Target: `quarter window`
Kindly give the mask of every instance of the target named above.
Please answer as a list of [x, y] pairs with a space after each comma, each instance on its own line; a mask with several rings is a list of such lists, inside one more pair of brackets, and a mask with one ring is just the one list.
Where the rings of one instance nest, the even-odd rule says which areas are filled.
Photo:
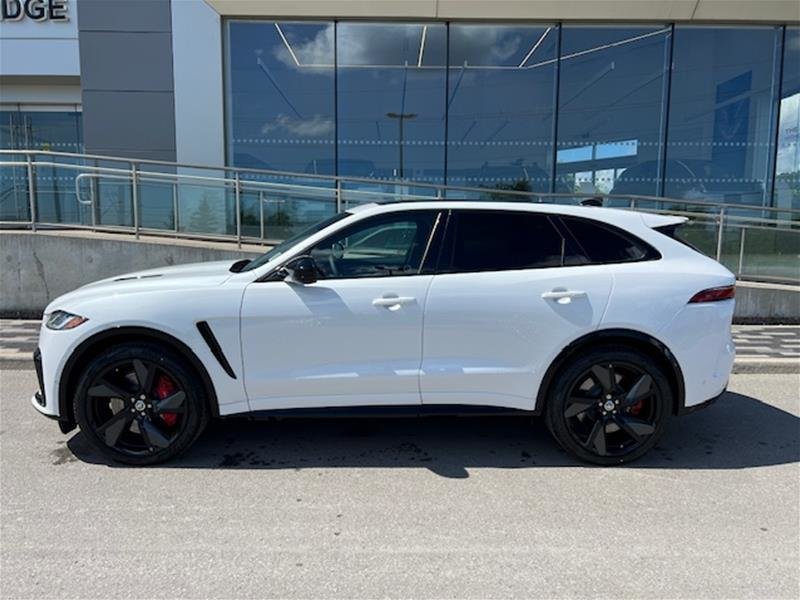
[[315, 260], [323, 278], [328, 279], [390, 276], [416, 274], [420, 272], [425, 253], [432, 230], [436, 212], [409, 211], [365, 220], [335, 234], [313, 247], [309, 253]]
[[658, 252], [644, 242], [604, 224], [586, 219], [576, 217], [562, 216], [561, 221], [572, 238], [565, 260], [565, 264], [570, 265], [616, 263], [649, 260], [659, 258]]
[[459, 211], [455, 213], [444, 256], [445, 271], [460, 272], [493, 271], [556, 267], [563, 265], [564, 240], [547, 216], [534, 213], [483, 210], [479, 211]]

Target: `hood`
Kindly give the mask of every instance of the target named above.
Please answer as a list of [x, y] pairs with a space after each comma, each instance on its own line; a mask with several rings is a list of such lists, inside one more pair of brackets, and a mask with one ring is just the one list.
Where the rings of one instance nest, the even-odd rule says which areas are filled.
[[220, 285], [231, 276], [229, 269], [236, 260], [230, 260], [207, 262], [157, 268], [124, 274], [92, 282], [59, 297], [50, 303], [44, 312], [48, 313], [60, 309], [66, 310], [78, 303], [102, 297], [106, 299], [116, 295], [158, 291], [179, 287], [193, 289]]

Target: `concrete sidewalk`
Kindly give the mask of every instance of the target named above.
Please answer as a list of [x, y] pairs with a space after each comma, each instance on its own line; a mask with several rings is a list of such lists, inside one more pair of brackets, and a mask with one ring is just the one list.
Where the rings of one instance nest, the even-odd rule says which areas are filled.
[[[735, 372], [767, 372], [800, 373], [800, 325], [734, 325], [733, 330], [737, 353]], [[30, 363], [32, 353], [36, 347], [40, 322], [36, 320], [20, 320], [0, 319], [0, 367], [20, 368], [22, 363]]]

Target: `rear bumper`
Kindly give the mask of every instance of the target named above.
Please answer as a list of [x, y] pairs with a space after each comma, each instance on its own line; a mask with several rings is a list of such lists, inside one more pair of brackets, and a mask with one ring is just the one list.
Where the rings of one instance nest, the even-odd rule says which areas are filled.
[[682, 406], [678, 412], [678, 415], [681, 416], [687, 415], [698, 411], [708, 407], [715, 403], [718, 400], [726, 393], [727, 389], [727, 385], [720, 393], [715, 396], [700, 403], [690, 406]]

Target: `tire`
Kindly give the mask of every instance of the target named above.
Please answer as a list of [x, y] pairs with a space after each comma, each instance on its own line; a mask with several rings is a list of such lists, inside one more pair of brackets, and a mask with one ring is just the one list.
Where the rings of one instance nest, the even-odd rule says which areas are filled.
[[73, 400], [74, 412], [79, 427], [94, 448], [104, 456], [116, 462], [132, 465], [146, 465], [164, 462], [182, 453], [197, 439], [206, 426], [209, 416], [206, 393], [196, 373], [182, 357], [170, 349], [147, 343], [131, 343], [116, 346], [92, 359], [80, 377]]
[[599, 465], [614, 465], [634, 461], [645, 454], [658, 443], [666, 428], [674, 403], [671, 387], [663, 370], [649, 355], [628, 347], [608, 345], [594, 348], [583, 352], [561, 370], [554, 379], [545, 409], [545, 419], [548, 429], [562, 447], [580, 460]]

